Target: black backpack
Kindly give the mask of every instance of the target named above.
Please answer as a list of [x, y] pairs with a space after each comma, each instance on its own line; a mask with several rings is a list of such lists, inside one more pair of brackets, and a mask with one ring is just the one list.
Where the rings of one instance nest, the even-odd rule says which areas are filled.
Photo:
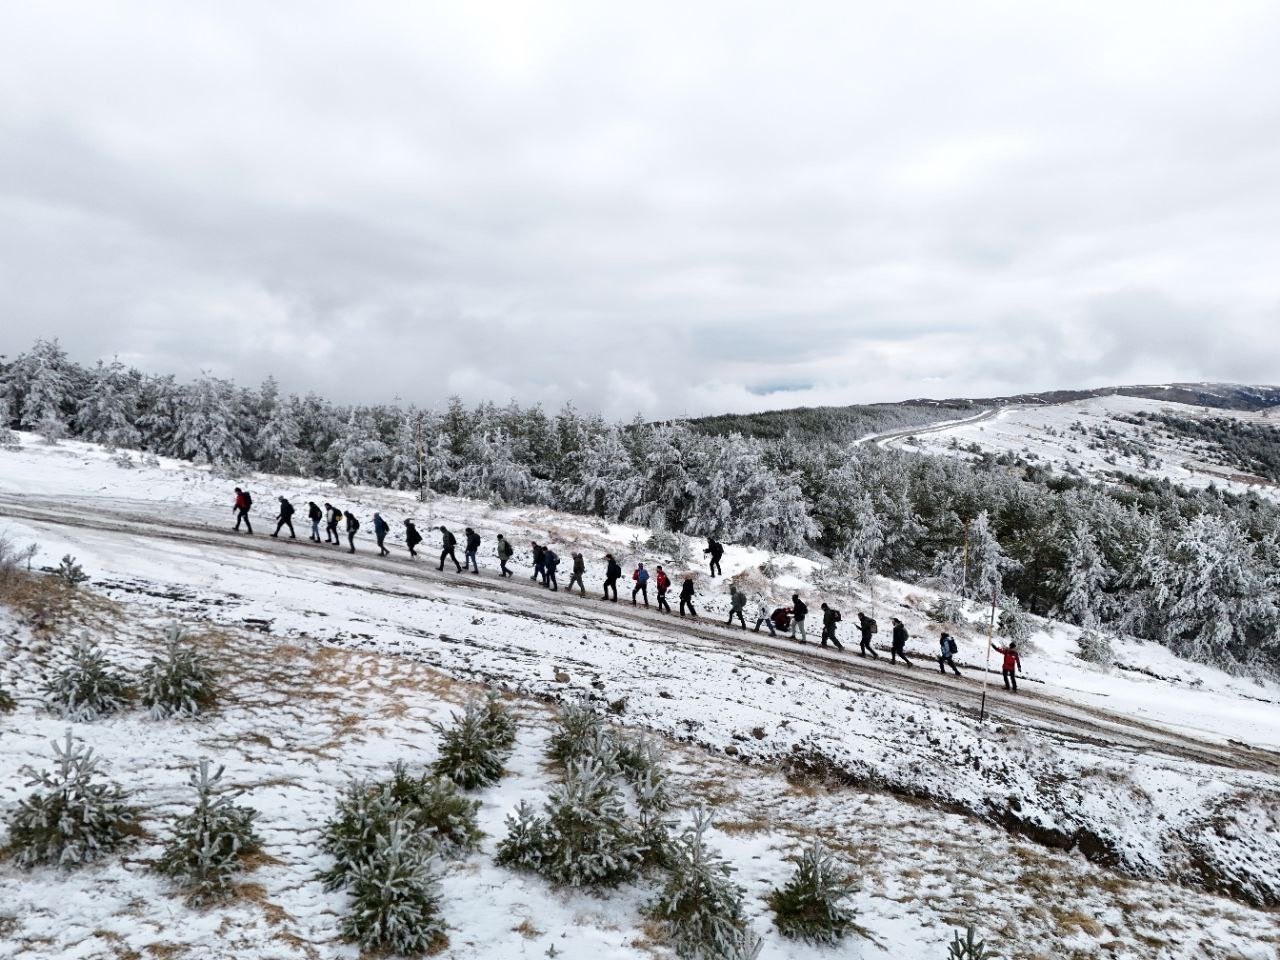
[[954, 655], [958, 653], [958, 646], [954, 636], [948, 635], [946, 640], [947, 646], [947, 651], [950, 655]]
[[837, 623], [842, 621], [842, 615], [840, 611], [836, 610], [832, 610], [832, 620]]
[[247, 510], [251, 508], [253, 504], [252, 496], [246, 489], [244, 492], [245, 509]]
[[359, 520], [352, 514], [349, 511], [347, 515], [348, 529], [352, 532], [358, 531], [360, 524]]
[[878, 624], [873, 618], [867, 618], [866, 621], [867, 633], [874, 634], [878, 632]]

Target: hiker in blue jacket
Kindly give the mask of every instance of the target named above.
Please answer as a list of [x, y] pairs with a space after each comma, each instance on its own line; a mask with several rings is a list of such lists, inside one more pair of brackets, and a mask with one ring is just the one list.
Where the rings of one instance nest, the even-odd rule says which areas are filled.
[[633, 578], [634, 584], [632, 595], [632, 600], [633, 606], [637, 604], [636, 598], [638, 594], [643, 596], [645, 606], [648, 607], [649, 603], [647, 593], [647, 585], [649, 578], [649, 573], [641, 562], [633, 573]]
[[958, 646], [954, 638], [948, 632], [942, 631], [940, 639], [940, 654], [938, 659], [941, 673], [945, 674], [946, 668], [950, 667], [956, 676], [961, 675], [953, 659], [958, 652]]
[[389, 552], [385, 547], [384, 542], [389, 530], [389, 525], [379, 512], [375, 512], [373, 519], [374, 530], [377, 544], [381, 556], [388, 556]]

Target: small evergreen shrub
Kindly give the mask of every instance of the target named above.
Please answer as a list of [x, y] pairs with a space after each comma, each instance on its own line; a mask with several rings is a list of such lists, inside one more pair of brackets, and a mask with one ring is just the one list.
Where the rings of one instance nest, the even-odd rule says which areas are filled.
[[151, 718], [192, 717], [208, 711], [215, 705], [217, 695], [214, 672], [203, 657], [189, 643], [186, 631], [174, 624], [167, 632], [164, 652], [153, 657], [141, 674], [141, 699]]
[[18, 865], [27, 868], [45, 864], [71, 867], [97, 860], [121, 847], [129, 838], [137, 811], [127, 803], [127, 794], [116, 784], [94, 782], [100, 769], [91, 749], [75, 741], [68, 730], [64, 741], [53, 741], [56, 758], [54, 769], [36, 772], [28, 766], [21, 769], [30, 779], [27, 785], [38, 788], [19, 802], [9, 819], [9, 849]]
[[984, 942], [976, 940], [975, 929], [972, 925], [967, 928], [965, 936], [962, 940], [960, 933], [956, 932], [948, 950], [947, 960], [995, 960], [994, 955], [985, 948]]
[[1110, 666], [1114, 661], [1114, 651], [1109, 637], [1104, 634], [1092, 631], [1083, 631], [1080, 636], [1078, 643], [1079, 651], [1078, 655], [1082, 660], [1103, 666]]
[[84, 573], [81, 565], [77, 563], [74, 557], [69, 554], [63, 557], [58, 568], [53, 569], [54, 576], [70, 587], [75, 587], [89, 579], [88, 575]]
[[851, 893], [851, 883], [819, 840], [815, 841], [794, 859], [796, 870], [784, 886], [773, 891], [767, 899], [775, 917], [775, 925], [784, 936], [819, 944], [834, 944], [844, 937], [854, 922], [853, 912], [845, 904]]
[[495, 740], [488, 707], [472, 700], [465, 707], [462, 715], [454, 714], [454, 725], [448, 729], [437, 727], [441, 732], [439, 756], [433, 765], [433, 772], [451, 780], [463, 789], [469, 790], [498, 783], [504, 772], [504, 763], [511, 747]]
[[549, 736], [547, 752], [550, 758], [566, 765], [574, 759], [590, 755], [599, 745], [600, 736], [606, 732], [602, 719], [590, 706], [581, 702], [566, 704], [559, 712], [557, 729]]
[[952, 625], [965, 623], [962, 603], [958, 599], [944, 595], [936, 599], [930, 606], [928, 610], [928, 617], [935, 622]]
[[421, 828], [408, 818], [395, 818], [373, 836], [370, 850], [353, 865], [349, 880], [350, 903], [341, 927], [344, 936], [369, 951], [389, 951], [406, 955], [421, 955], [444, 944], [444, 924], [440, 914], [440, 892], [438, 876], [433, 868], [432, 844]]
[[500, 849], [501, 861], [534, 870], [556, 884], [593, 889], [609, 888], [634, 877], [642, 861], [637, 825], [628, 814], [612, 773], [593, 758], [570, 761], [564, 780], [547, 799], [544, 817], [533, 817], [526, 806], [518, 809], [516, 818], [508, 818], [508, 835]]
[[541, 872], [543, 862], [547, 854], [546, 822], [526, 801], [521, 800], [514, 814], [509, 814], [506, 819], [507, 833], [498, 845], [494, 861], [499, 865], [534, 872]]
[[663, 924], [670, 942], [678, 956], [695, 960], [741, 960], [758, 954], [760, 941], [749, 933], [743, 909], [743, 891], [731, 878], [733, 868], [705, 844], [704, 834], [710, 825], [710, 818], [703, 810], [697, 810], [693, 824], [672, 844], [667, 880], [657, 897], [647, 908], [648, 914]]
[[671, 847], [674, 837], [674, 822], [665, 815], [671, 804], [660, 770], [649, 770], [632, 784], [638, 810], [637, 821], [637, 833], [643, 866], [668, 867], [671, 861]]
[[484, 707], [485, 713], [485, 721], [491, 741], [501, 750], [510, 751], [515, 745], [517, 734], [517, 725], [514, 716], [496, 693], [491, 692], [487, 695]]
[[117, 711], [127, 703], [130, 693], [129, 685], [123, 676], [112, 671], [109, 662], [93, 642], [81, 637], [72, 647], [70, 664], [53, 675], [43, 686], [46, 704], [50, 710], [73, 722], [90, 722]]
[[1034, 623], [1031, 618], [1021, 606], [1016, 599], [1007, 596], [1002, 602], [997, 627], [998, 632], [1001, 636], [1022, 644], [1030, 638], [1035, 628]]
[[223, 767], [210, 774], [208, 759], [202, 759], [188, 780], [197, 794], [194, 809], [178, 821], [174, 835], [156, 866], [158, 872], [176, 881], [187, 892], [189, 904], [199, 905], [223, 898], [228, 894], [244, 855], [259, 849], [261, 841], [252, 827], [257, 811], [235, 804], [221, 785]]
[[482, 835], [476, 823], [476, 812], [480, 804], [463, 796], [452, 781], [436, 776], [409, 777], [402, 764], [397, 764], [390, 779], [380, 782], [358, 781], [349, 785], [337, 804], [335, 813], [321, 830], [321, 849], [335, 860], [334, 865], [318, 875], [328, 889], [335, 889], [348, 883], [355, 865], [371, 856], [377, 836], [388, 833], [393, 820], [411, 821], [441, 855], [456, 856], [474, 849]]

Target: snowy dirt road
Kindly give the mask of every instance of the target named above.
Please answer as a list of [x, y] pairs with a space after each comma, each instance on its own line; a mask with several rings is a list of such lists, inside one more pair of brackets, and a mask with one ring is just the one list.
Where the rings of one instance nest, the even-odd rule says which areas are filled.
[[[135, 550], [147, 550], [138, 541], [164, 541], [206, 551], [229, 567], [239, 566], [247, 555], [276, 561], [276, 574], [348, 587], [373, 595], [428, 600], [442, 588], [478, 594], [514, 613], [592, 629], [627, 629], [638, 626], [661, 633], [656, 642], [695, 654], [709, 642], [767, 672], [784, 665], [799, 676], [861, 691], [890, 693], [908, 702], [976, 719], [981, 699], [983, 664], [961, 662], [967, 676], [955, 678], [937, 673], [931, 656], [912, 650], [919, 665], [910, 670], [855, 656], [856, 642], [846, 625], [844, 653], [729, 628], [709, 619], [684, 619], [622, 602], [605, 606], [592, 588], [584, 598], [563, 590], [554, 594], [519, 575], [503, 582], [488, 569], [480, 576], [438, 571], [427, 550], [417, 562], [402, 556], [377, 557], [366, 542], [356, 554], [306, 540], [273, 539], [261, 533], [251, 537], [231, 531], [211, 516], [186, 526], [158, 520], [163, 504], [123, 501], [117, 498], [0, 496], [0, 512], [38, 526], [96, 532], [110, 553], [109, 541], [120, 536], [135, 541]], [[1011, 722], [1064, 744], [1081, 743], [1130, 754], [1157, 752], [1172, 758], [1243, 771], [1280, 775], [1280, 752], [1233, 742], [1218, 742], [1183, 728], [1170, 729], [1070, 699], [1033, 676], [1023, 679], [1024, 692], [1015, 697], [1000, 689], [998, 674], [990, 679], [986, 710], [994, 722]], [[69, 535], [71, 540], [84, 539], [84, 532]]]

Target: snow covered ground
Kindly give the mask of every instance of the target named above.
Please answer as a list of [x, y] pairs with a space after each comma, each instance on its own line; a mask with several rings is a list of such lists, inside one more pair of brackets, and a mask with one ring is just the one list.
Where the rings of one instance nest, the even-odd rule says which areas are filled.
[[[427, 721], [444, 718], [475, 683], [504, 688], [525, 718], [511, 776], [483, 796], [484, 851], [450, 868], [445, 884], [452, 956], [597, 956], [664, 955], [638, 910], [652, 890], [642, 883], [603, 900], [560, 892], [491, 865], [503, 818], [519, 798], [542, 796], [550, 779], [540, 760], [550, 701], [585, 696], [618, 711], [618, 721], [666, 736], [688, 796], [713, 805], [722, 826], [715, 842], [738, 866], [768, 958], [826, 955], [771, 935], [762, 895], [785, 878], [784, 856], [812, 832], [825, 834], [862, 883], [856, 906], [868, 933], [840, 956], [942, 957], [952, 928], [973, 922], [1010, 956], [1273, 957], [1280, 942], [1273, 913], [1241, 901], [1276, 902], [1280, 873], [1280, 690], [1178, 660], [1153, 644], [1119, 648], [1120, 669], [1105, 672], [1078, 659], [1075, 630], [1045, 622], [1028, 654], [1024, 695], [989, 690], [990, 721], [978, 724], [983, 642], [980, 611], [959, 631], [964, 679], [945, 679], [926, 662], [912, 671], [632, 608], [545, 592], [521, 576], [507, 583], [493, 577], [492, 535], [503, 531], [520, 547], [532, 537], [585, 550], [593, 592], [605, 549], [682, 573], [689, 560], [648, 555], [642, 531], [541, 510], [504, 510], [453, 498], [420, 504], [405, 494], [255, 476], [259, 534], [230, 534], [230, 481], [180, 462], [124, 467], [99, 447], [69, 443], [50, 448], [26, 438], [21, 452], [0, 451], [0, 534], [40, 544], [39, 565], [74, 552], [94, 579], [93, 591], [117, 604], [95, 631], [121, 665], [140, 663], [160, 624], [174, 618], [200, 626], [223, 662], [231, 701], [209, 722], [153, 724], [135, 713], [74, 729], [106, 758], [111, 776], [135, 787], [148, 811], [144, 843], [116, 862], [66, 875], [0, 865], [0, 949], [26, 956], [355, 956], [335, 938], [342, 896], [321, 891], [314, 834], [346, 777], [378, 770], [394, 759], [429, 762], [436, 739]], [[201, 753], [223, 763], [263, 814], [267, 854], [233, 904], [201, 912], [186, 909], [146, 869], [181, 798], [185, 764]], [[17, 713], [0, 717], [0, 814], [26, 791], [17, 768], [42, 762], [65, 725], [39, 707], [35, 683], [65, 647], [65, 631], [40, 637], [10, 616], [3, 684], [21, 699]], [[919, 657], [931, 653], [938, 628], [923, 617], [934, 595], [914, 586], [881, 580], [872, 595], [813, 585], [814, 563], [730, 546], [724, 571], [753, 591], [835, 600], [850, 621], [857, 607], [905, 619]], [[434, 563], [373, 556], [370, 517], [376, 508], [398, 527], [403, 516], [482, 531], [487, 568], [480, 577], [435, 572]], [[356, 556], [321, 544], [269, 540], [264, 529], [275, 494], [351, 505], [364, 522]], [[728, 607], [720, 584], [699, 576], [699, 609], [722, 619]], [[269, 634], [246, 631], [248, 621], [269, 620]]]
[[[1059, 470], [1076, 469], [1089, 476], [1102, 477], [1120, 472], [1155, 479], [1167, 479], [1189, 488], [1204, 488], [1212, 484], [1236, 493], [1254, 492], [1273, 500], [1280, 500], [1280, 487], [1217, 464], [1190, 447], [1185, 438], [1175, 441], [1152, 430], [1149, 439], [1142, 436], [1143, 428], [1116, 418], [1146, 413], [1165, 413], [1188, 419], [1207, 417], [1239, 420], [1250, 423], [1261, 422], [1257, 413], [1217, 409], [1207, 410], [1182, 404], [1118, 395], [1112, 395], [1056, 404], [1004, 407], [988, 417], [913, 432], [897, 431], [884, 444], [937, 454], [970, 455], [976, 450], [996, 454], [1013, 454]], [[1113, 431], [1129, 443], [1103, 443], [1094, 431]]]

